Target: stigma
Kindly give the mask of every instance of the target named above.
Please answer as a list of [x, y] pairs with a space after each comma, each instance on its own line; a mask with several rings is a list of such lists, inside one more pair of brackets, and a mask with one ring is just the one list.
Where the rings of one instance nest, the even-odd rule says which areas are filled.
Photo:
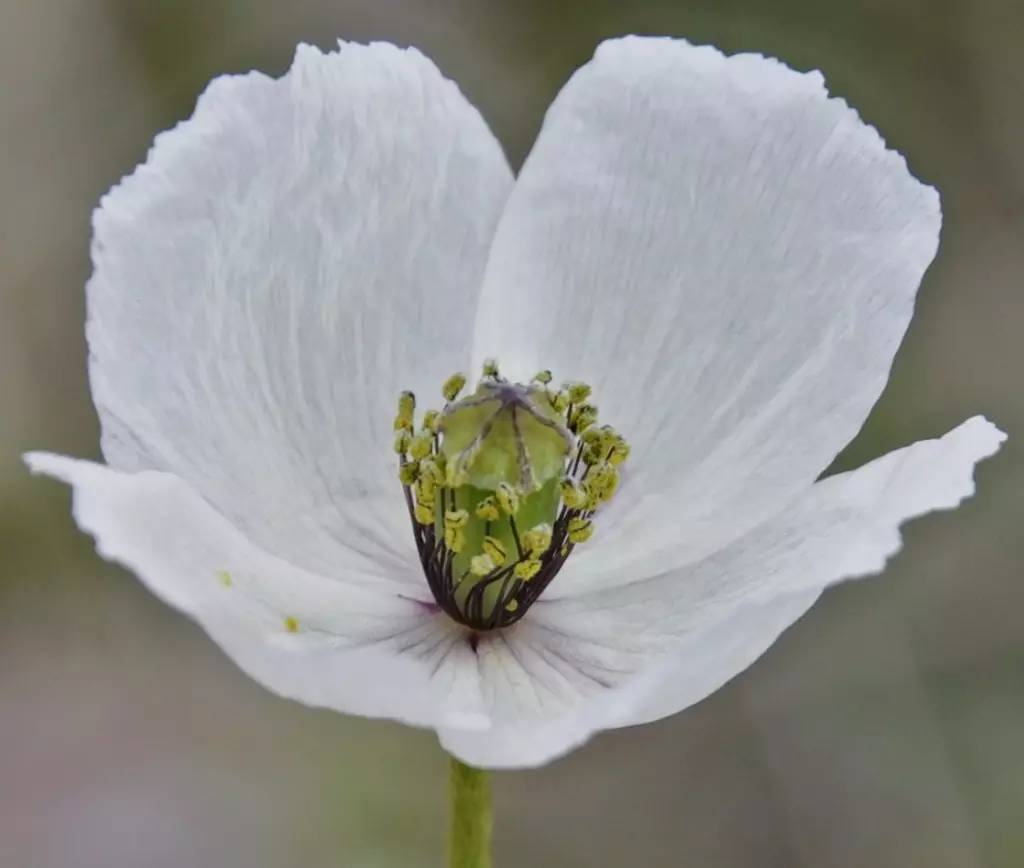
[[460, 399], [468, 379], [461, 373], [454, 374], [441, 386], [444, 406], [417, 414], [416, 399], [411, 391], [400, 394], [394, 425], [398, 472], [423, 572], [436, 602], [453, 620], [477, 632], [510, 626], [523, 617], [554, 579], [576, 546], [586, 543], [594, 532], [594, 514], [614, 496], [630, 446], [611, 426], [600, 426], [589, 385], [573, 381], [553, 389], [551, 371], [541, 371], [528, 384], [512, 383], [502, 377], [495, 361], [486, 361], [475, 391]]

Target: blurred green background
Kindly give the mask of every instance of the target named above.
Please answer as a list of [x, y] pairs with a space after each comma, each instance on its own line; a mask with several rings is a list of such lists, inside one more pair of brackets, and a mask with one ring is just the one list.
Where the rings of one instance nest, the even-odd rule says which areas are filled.
[[0, 865], [10, 868], [252, 866], [414, 866], [439, 864], [444, 832], [446, 766], [432, 734], [310, 710], [275, 698], [244, 677], [193, 624], [156, 601], [125, 572], [100, 561], [68, 516], [68, 493], [55, 483], [28, 479], [17, 456], [29, 447], [97, 457], [97, 425], [86, 382], [83, 325], [90, 210], [104, 190], [141, 160], [154, 134], [186, 116], [207, 80], [223, 71], [285, 71], [296, 42], [383, 39], [418, 46], [437, 61], [487, 117], [518, 167], [555, 91], [602, 37], [630, 32], [681, 35], [733, 51], [757, 49], [803, 69], [816, 67], [944, 196], [944, 238], [888, 389], [867, 425], [836, 466], [850, 466], [984, 412], [1012, 435], [1003, 452], [979, 470], [980, 495], [955, 513], [927, 517], [908, 528], [905, 549], [883, 577], [834, 589], [755, 666], [701, 705], [655, 725], [612, 733], [539, 772], [501, 774], [496, 782], [498, 859], [501, 866], [739, 866], [1007, 868], [1024, 864], [1024, 604], [1022, 510], [1024, 263], [1024, 6], [1020, 2], [757, 0], [686, 2], [428, 2], [424, 0], [43, 0], [0, 3], [0, 289]]

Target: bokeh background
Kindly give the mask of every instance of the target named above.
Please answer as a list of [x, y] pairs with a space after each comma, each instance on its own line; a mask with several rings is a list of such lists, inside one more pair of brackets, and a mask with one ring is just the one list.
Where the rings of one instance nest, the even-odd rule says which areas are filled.
[[605, 735], [543, 771], [500, 774], [496, 783], [500, 866], [673, 866], [1010, 868], [1024, 864], [1024, 461], [1024, 337], [1024, 4], [1010, 0], [599, 2], [369, 0], [1, 0], [0, 25], [0, 864], [6, 868], [348, 866], [440, 865], [445, 819], [445, 761], [431, 734], [311, 710], [273, 697], [245, 678], [192, 623], [157, 602], [125, 572], [99, 560], [68, 518], [68, 492], [54, 482], [29, 479], [17, 456], [29, 447], [97, 457], [97, 422], [89, 400], [82, 329], [91, 209], [103, 191], [141, 160], [154, 134], [188, 115], [207, 79], [225, 71], [285, 71], [296, 42], [384, 39], [421, 46], [487, 116], [515, 166], [522, 162], [552, 95], [601, 38], [629, 32], [681, 35], [731, 51], [754, 50], [779, 56], [798, 69], [816, 68], [944, 195], [944, 238], [887, 390], [862, 434], [837, 462], [845, 468], [917, 439], [937, 435], [981, 411], [1012, 434], [1003, 452], [979, 470], [980, 495], [955, 513], [928, 517], [907, 528], [905, 549], [883, 577], [835, 588], [755, 666], [701, 705], [654, 725]]

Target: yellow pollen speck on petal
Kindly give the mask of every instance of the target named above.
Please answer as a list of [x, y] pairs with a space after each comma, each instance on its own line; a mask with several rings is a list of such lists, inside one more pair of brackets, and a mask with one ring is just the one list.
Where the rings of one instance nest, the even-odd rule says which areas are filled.
[[284, 626], [286, 631], [293, 634], [299, 632], [299, 623], [297, 619], [290, 615], [284, 617]]
[[231, 587], [233, 584], [233, 580], [229, 571], [225, 570], [217, 570], [216, 577], [220, 584], [226, 587]]

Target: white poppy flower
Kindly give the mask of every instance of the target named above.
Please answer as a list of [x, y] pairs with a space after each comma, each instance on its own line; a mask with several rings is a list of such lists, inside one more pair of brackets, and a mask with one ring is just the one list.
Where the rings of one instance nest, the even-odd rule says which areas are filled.
[[[749, 665], [834, 582], [878, 572], [900, 546], [900, 523], [970, 496], [974, 463], [996, 451], [1004, 435], [980, 417], [846, 473], [815, 481], [860, 427], [882, 390], [939, 236], [939, 200], [842, 100], [828, 97], [822, 78], [756, 55], [726, 56], [679, 40], [630, 37], [605, 43], [558, 95], [518, 179], [479, 114], [421, 53], [384, 44], [298, 49], [291, 71], [277, 81], [257, 73], [216, 79], [202, 96], [192, 118], [158, 137], [146, 162], [105, 196], [94, 218], [93, 275], [88, 285], [89, 366], [107, 465], [36, 453], [30, 467], [73, 485], [75, 517], [103, 556], [127, 566], [167, 602], [194, 617], [246, 672], [275, 692], [308, 704], [434, 728], [451, 754], [480, 767], [534, 766], [564, 753], [599, 730], [656, 720], [697, 702]], [[476, 401], [456, 403], [414, 444], [423, 411], [402, 403], [395, 455], [395, 400], [408, 388], [428, 407], [453, 371], [476, 371], [493, 356], [507, 380], [485, 375]], [[582, 401], [595, 403], [632, 447], [626, 462], [575, 461], [586, 419], [568, 426]], [[510, 499], [540, 519], [510, 551]], [[563, 380], [591, 383], [568, 408], [556, 385]], [[606, 475], [600, 487], [579, 475], [598, 464]], [[576, 467], [561, 511], [559, 478]], [[509, 484], [481, 509], [479, 492]], [[488, 445], [478, 409], [490, 400]], [[502, 576], [469, 603], [473, 586]], [[452, 503], [454, 485], [478, 495]]]

